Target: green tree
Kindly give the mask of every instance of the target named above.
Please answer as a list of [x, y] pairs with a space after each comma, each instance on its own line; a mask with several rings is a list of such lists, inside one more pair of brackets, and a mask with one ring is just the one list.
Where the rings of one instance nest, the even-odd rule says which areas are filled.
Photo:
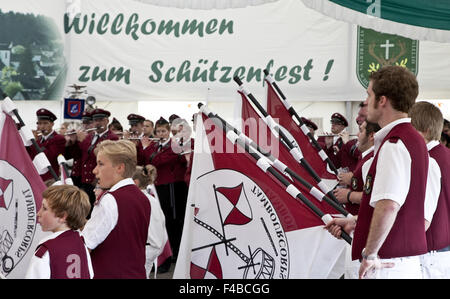
[[18, 92], [23, 90], [23, 85], [19, 82], [14, 81], [14, 79], [17, 75], [18, 73], [11, 67], [7, 67], [5, 66], [2, 70], [0, 76], [0, 84], [1, 88], [9, 97], [13, 98], [16, 94]]

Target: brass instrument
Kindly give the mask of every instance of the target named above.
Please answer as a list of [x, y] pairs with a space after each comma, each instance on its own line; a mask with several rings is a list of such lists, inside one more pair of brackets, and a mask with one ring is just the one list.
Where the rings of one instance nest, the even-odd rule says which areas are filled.
[[102, 127], [98, 128], [95, 127], [84, 130], [77, 131], [73, 131], [65, 133], [64, 136], [68, 136], [73, 135], [78, 133], [76, 132], [84, 132], [88, 133], [94, 131], [98, 129], [104, 129], [103, 125]]

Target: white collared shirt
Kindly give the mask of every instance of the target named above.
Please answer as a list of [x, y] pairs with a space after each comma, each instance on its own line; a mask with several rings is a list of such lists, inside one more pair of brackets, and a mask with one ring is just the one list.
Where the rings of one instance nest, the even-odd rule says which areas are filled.
[[42, 135], [43, 141], [45, 141], [56, 131], [52, 130], [48, 135]]
[[399, 124], [412, 122], [410, 118], [403, 118], [392, 122], [374, 134], [374, 157], [379, 151], [376, 169], [376, 176], [373, 184], [370, 204], [373, 208], [378, 200], [388, 199], [397, 202], [401, 207], [404, 203], [410, 188], [411, 174], [411, 157], [403, 142], [399, 139], [397, 143], [385, 142], [381, 148], [382, 141], [395, 126]]
[[[374, 208], [377, 201], [384, 199], [389, 199], [398, 203], [401, 207], [405, 201], [410, 188], [411, 176], [411, 167], [412, 161], [410, 155], [403, 142], [399, 140], [395, 143], [387, 142], [380, 148], [382, 142], [387, 135], [396, 125], [411, 122], [411, 118], [403, 118], [390, 123], [375, 134], [374, 141], [374, 155], [379, 151], [378, 161], [376, 167], [376, 175], [371, 196], [370, 205]], [[424, 219], [432, 217], [436, 208], [435, 196], [430, 191], [426, 190], [426, 194], [424, 204]], [[431, 177], [430, 171], [436, 167], [431, 165], [437, 162], [430, 158], [427, 177]], [[427, 190], [429, 183], [430, 179], [427, 179]], [[434, 177], [433, 181], [437, 181]]]
[[[116, 200], [112, 194], [108, 192], [102, 196], [98, 203], [94, 207], [92, 211], [91, 217], [87, 222], [82, 232], [87, 247], [92, 250], [94, 249], [105, 240], [118, 223], [119, 212]], [[134, 185], [134, 181], [130, 178], [126, 178], [115, 184], [109, 191], [112, 192], [122, 187], [129, 185]]]
[[[336, 136], [333, 136], [333, 145], [337, 143], [335, 142], [337, 142], [339, 138], [342, 138], [338, 135], [334, 135]], [[342, 131], [337, 134], [340, 134], [346, 132], [346, 129], [343, 129]]]
[[[146, 190], [141, 191], [146, 195], [150, 202], [151, 208], [151, 213], [149, 229], [147, 244], [146, 249], [146, 264], [149, 268], [148, 273], [151, 269], [151, 266], [159, 255], [161, 254], [168, 239], [168, 235], [166, 230], [165, 221], [165, 216], [161, 208], [154, 185], [149, 185]], [[155, 196], [151, 195], [150, 193], [154, 194]]]
[[[34, 255], [32, 256], [27, 272], [25, 276], [26, 279], [51, 279], [50, 260], [50, 256], [48, 251], [40, 258]], [[66, 231], [67, 230], [56, 232], [42, 239], [39, 243], [39, 245], [49, 240], [54, 239]], [[89, 252], [85, 245], [87, 259], [90, 277], [93, 278], [94, 273]], [[79, 229], [77, 232], [80, 233]]]
[[93, 145], [96, 141], [107, 133], [108, 129], [107, 129], [101, 133], [100, 134], [96, 132], [93, 137], [91, 141], [91, 145]]

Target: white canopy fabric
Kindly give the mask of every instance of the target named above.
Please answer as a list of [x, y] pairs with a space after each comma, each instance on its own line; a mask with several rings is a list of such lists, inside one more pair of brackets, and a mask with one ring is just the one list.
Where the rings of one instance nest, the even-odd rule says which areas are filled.
[[262, 5], [267, 3], [279, 1], [280, 0], [133, 0], [135, 1], [149, 4], [158, 6], [179, 8], [196, 9], [204, 10], [215, 9], [221, 9], [240, 8], [248, 6]]
[[375, 5], [378, 2], [381, 10], [384, 4], [383, 1], [374, 1], [376, 2], [367, 1], [368, 10], [365, 14], [338, 4], [328, 0], [301, 0], [306, 6], [334, 19], [344, 21], [351, 24], [355, 24], [381, 32], [399, 35], [413, 39], [427, 41], [432, 41], [446, 43], [450, 43], [450, 30], [442, 30], [420, 26], [416, 26], [384, 19], [379, 16], [380, 12]]

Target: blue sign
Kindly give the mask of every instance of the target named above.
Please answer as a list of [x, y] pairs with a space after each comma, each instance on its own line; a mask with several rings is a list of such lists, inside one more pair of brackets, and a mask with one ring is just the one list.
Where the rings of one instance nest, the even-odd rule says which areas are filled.
[[81, 120], [82, 118], [82, 114], [84, 110], [85, 104], [85, 100], [83, 99], [79, 99], [65, 98], [64, 101], [64, 119], [77, 119]]

